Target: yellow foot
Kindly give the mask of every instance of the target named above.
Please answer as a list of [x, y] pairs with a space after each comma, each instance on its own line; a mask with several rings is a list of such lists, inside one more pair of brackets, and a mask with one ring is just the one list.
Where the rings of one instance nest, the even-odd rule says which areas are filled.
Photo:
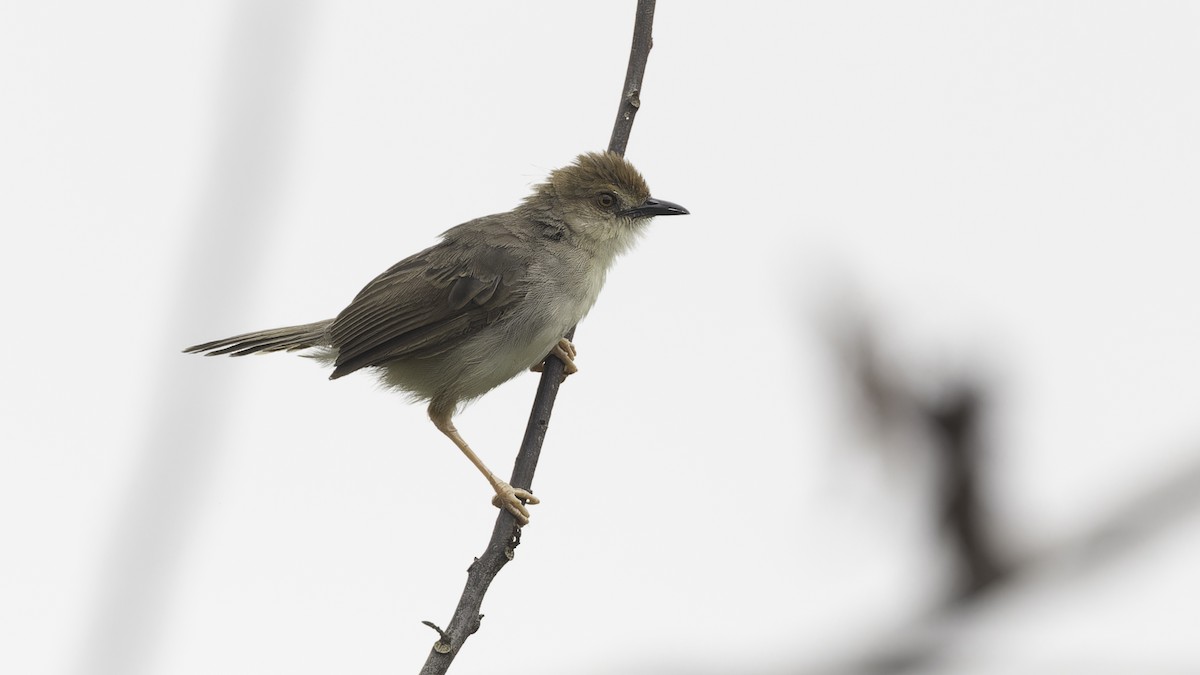
[[495, 486], [496, 494], [491, 501], [494, 506], [505, 509], [513, 515], [521, 526], [527, 525], [531, 516], [525, 504], [537, 504], [541, 501], [526, 489], [514, 488], [506, 482], [501, 481]]
[[[564, 377], [579, 372], [574, 360], [577, 354], [575, 345], [564, 337], [559, 339], [559, 341], [551, 351], [550, 354], [556, 357], [564, 363]], [[534, 372], [542, 372], [544, 368], [544, 363], [539, 363], [529, 369]]]

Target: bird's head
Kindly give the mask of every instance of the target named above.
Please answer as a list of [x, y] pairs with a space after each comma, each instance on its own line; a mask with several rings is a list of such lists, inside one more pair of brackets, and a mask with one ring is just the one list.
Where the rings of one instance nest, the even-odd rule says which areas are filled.
[[552, 211], [582, 244], [591, 243], [612, 248], [614, 253], [619, 253], [633, 243], [637, 235], [652, 217], [659, 215], [681, 215], [690, 213], [683, 207], [674, 203], [653, 198], [643, 176], [623, 157], [614, 153], [583, 153], [571, 164], [553, 171], [546, 182], [539, 186], [527, 201], [527, 205]]

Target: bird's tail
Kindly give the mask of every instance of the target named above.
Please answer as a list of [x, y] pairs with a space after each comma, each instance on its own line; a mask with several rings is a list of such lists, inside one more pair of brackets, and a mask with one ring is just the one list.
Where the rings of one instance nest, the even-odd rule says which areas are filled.
[[261, 352], [292, 351], [314, 347], [330, 347], [330, 340], [327, 329], [333, 320], [325, 320], [303, 325], [278, 328], [243, 334], [189, 347], [183, 350], [186, 353], [201, 353], [208, 356], [221, 355], [241, 356]]

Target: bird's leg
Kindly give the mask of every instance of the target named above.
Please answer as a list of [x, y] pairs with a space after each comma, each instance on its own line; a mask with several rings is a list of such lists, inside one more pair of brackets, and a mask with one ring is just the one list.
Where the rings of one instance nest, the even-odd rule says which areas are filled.
[[[564, 365], [564, 377], [578, 372], [578, 368], [573, 360], [577, 354], [576, 348], [571, 341], [564, 337], [558, 340], [558, 342], [549, 353], [562, 361]], [[536, 364], [529, 369], [534, 372], [542, 372], [544, 368], [544, 362]]]
[[451, 420], [452, 410], [448, 411], [436, 410], [432, 404], [429, 411], [430, 417], [436, 427], [456, 445], [485, 477], [496, 493], [492, 502], [496, 507], [506, 509], [515, 517], [519, 525], [524, 526], [529, 522], [530, 514], [525, 504], [537, 504], [540, 500], [527, 490], [513, 487], [508, 483], [495, 475], [472, 450], [456, 429]]

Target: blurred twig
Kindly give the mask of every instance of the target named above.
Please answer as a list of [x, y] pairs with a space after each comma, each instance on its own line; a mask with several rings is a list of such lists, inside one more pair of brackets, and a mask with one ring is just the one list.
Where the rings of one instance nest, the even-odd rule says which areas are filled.
[[841, 335], [841, 348], [849, 365], [850, 377], [862, 396], [864, 413], [871, 424], [887, 436], [901, 425], [915, 427], [927, 440], [940, 471], [934, 518], [947, 534], [947, 543], [959, 571], [959, 577], [949, 599], [951, 603], [965, 602], [1007, 574], [1007, 565], [1000, 560], [988, 521], [981, 488], [986, 468], [983, 459], [986, 450], [983, 427], [989, 411], [986, 386], [980, 376], [961, 376], [954, 381], [938, 383], [931, 394], [903, 377], [901, 368], [885, 359], [874, 332], [859, 322], [848, 335]]
[[139, 444], [139, 455], [96, 577], [97, 591], [73, 671], [82, 675], [136, 675], [151, 670], [151, 655], [163, 632], [174, 627], [167, 617], [178, 568], [221, 459], [221, 427], [230, 406], [230, 382], [196, 378], [172, 347], [207, 326], [246, 310], [260, 263], [270, 257], [273, 239], [267, 214], [276, 198], [286, 161], [295, 77], [301, 72], [304, 30], [312, 15], [312, 3], [243, 2], [231, 6], [230, 36], [217, 98], [217, 127], [205, 180], [190, 218], [190, 234], [179, 259], [169, 266], [175, 278], [147, 280], [151, 283], [176, 286], [168, 306], [146, 310], [160, 318], [166, 333], [152, 379], [146, 385], [148, 408]]
[[1102, 519], [1094, 528], [1035, 553], [1021, 556], [1002, 552], [987, 521], [982, 486], [987, 483], [984, 429], [989, 411], [989, 398], [983, 379], [977, 375], [922, 388], [901, 375], [902, 367], [886, 359], [875, 334], [858, 322], [848, 334], [839, 335], [840, 348], [849, 366], [849, 377], [861, 395], [862, 409], [869, 422], [886, 435], [902, 425], [915, 425], [928, 437], [941, 477], [936, 503], [936, 521], [948, 532], [948, 547], [961, 575], [944, 605], [932, 614], [903, 628], [892, 639], [867, 648], [834, 667], [802, 668], [796, 672], [845, 673], [886, 675], [925, 671], [942, 658], [952, 632], [945, 630], [1001, 589], [1011, 589], [1037, 569], [1069, 561], [1075, 570], [1100, 565], [1129, 552], [1153, 533], [1186, 514], [1200, 509], [1200, 461], [1155, 483]]
[[981, 384], [977, 381], [958, 384], [943, 401], [924, 405], [923, 412], [927, 425], [935, 437], [935, 448], [943, 468], [940, 501], [940, 518], [949, 535], [949, 542], [956, 554], [961, 576], [951, 600], [958, 602], [966, 601], [1003, 578], [1007, 571], [1005, 564], [1000, 561], [986, 516], [981, 486], [985, 469], [982, 460], [985, 449], [981, 426], [987, 412], [987, 400]]

